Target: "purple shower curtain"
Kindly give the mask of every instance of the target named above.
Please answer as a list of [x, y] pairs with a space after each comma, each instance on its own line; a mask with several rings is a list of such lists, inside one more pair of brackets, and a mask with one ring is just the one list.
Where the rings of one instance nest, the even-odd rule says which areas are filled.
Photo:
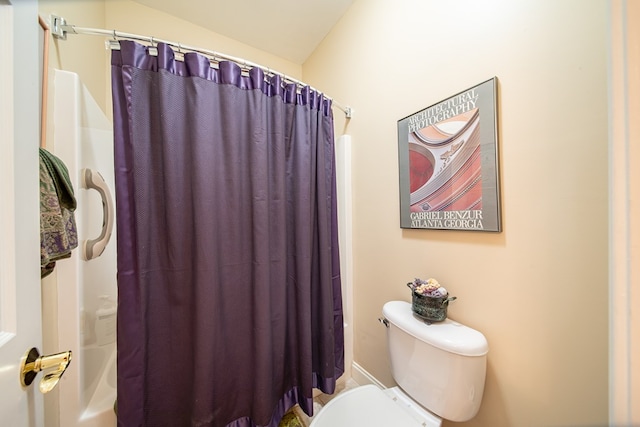
[[186, 53], [183, 61], [177, 61], [170, 46], [159, 44], [157, 56], [151, 55], [146, 47], [131, 41], [120, 41], [121, 49], [112, 52], [112, 84], [114, 113], [118, 259], [118, 426], [180, 427], [185, 426], [276, 426], [284, 413], [297, 403], [311, 415], [313, 387], [332, 394], [336, 379], [344, 372], [343, 325], [337, 234], [333, 121], [330, 100], [308, 87], [300, 90], [276, 77], [266, 76], [260, 69], [242, 70], [236, 63], [224, 62], [212, 69], [207, 58], [195, 53]]

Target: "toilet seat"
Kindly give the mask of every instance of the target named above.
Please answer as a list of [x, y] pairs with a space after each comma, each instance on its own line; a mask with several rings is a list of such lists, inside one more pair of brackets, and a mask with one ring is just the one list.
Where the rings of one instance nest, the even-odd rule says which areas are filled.
[[403, 393], [396, 388], [383, 390], [371, 384], [354, 388], [342, 393], [330, 401], [313, 417], [310, 427], [351, 427], [356, 426], [379, 427], [438, 427], [442, 424], [439, 418], [423, 409], [419, 409], [412, 405], [402, 397]]

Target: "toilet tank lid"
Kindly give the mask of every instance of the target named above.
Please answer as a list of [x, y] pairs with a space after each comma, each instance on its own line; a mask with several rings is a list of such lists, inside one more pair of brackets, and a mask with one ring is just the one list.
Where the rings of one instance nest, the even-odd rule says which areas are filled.
[[383, 314], [386, 319], [397, 327], [416, 338], [448, 352], [466, 356], [482, 356], [488, 352], [488, 342], [482, 333], [448, 318], [441, 322], [429, 324], [413, 315], [410, 303], [403, 301], [389, 301], [383, 307]]

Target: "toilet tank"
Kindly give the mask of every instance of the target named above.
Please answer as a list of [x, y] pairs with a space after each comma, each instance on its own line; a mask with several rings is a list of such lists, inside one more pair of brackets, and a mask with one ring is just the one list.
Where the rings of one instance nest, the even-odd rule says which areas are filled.
[[489, 348], [486, 339], [482, 333], [449, 319], [442, 322], [428, 324], [413, 315], [410, 303], [403, 301], [390, 301], [383, 306], [383, 314], [387, 321], [387, 341], [393, 377], [399, 386], [414, 400], [428, 410], [445, 419], [457, 422], [467, 421], [475, 416], [479, 410], [483, 395], [486, 372], [486, 356]]

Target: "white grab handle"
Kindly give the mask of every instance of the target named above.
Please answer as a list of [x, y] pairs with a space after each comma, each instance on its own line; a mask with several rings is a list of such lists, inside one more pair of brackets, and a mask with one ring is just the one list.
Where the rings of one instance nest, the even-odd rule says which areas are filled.
[[82, 169], [80, 174], [81, 188], [92, 189], [97, 190], [101, 197], [103, 208], [103, 223], [100, 235], [95, 239], [90, 239], [82, 241], [82, 258], [88, 261], [95, 258], [99, 257], [103, 252], [110, 239], [112, 232], [114, 220], [114, 215], [113, 200], [108, 187], [104, 179], [99, 172], [94, 171], [90, 169]]

